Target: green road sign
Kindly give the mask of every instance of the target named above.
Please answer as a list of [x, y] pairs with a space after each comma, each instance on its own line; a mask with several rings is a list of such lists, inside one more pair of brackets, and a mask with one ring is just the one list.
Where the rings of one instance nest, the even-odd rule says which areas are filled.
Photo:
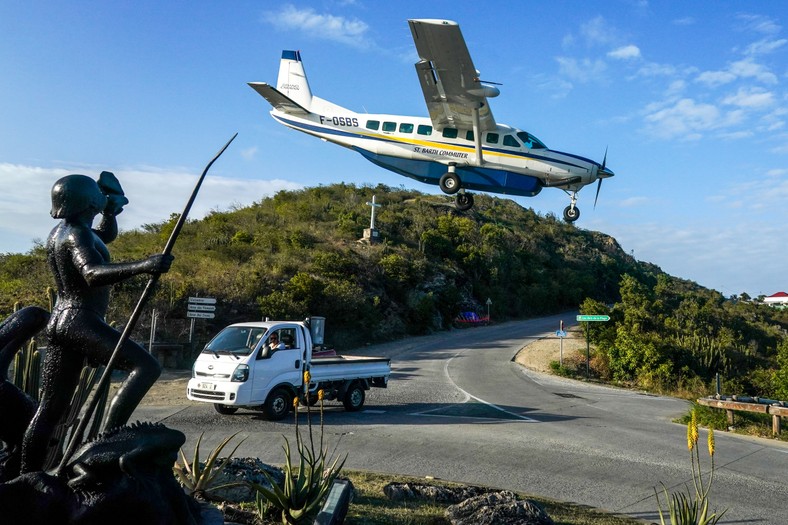
[[607, 315], [577, 315], [576, 320], [579, 322], [605, 322], [610, 320], [610, 317]]

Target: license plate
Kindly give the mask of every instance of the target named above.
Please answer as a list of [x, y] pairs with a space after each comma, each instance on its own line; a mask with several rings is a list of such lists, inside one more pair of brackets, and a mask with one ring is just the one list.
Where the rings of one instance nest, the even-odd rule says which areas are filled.
[[203, 390], [215, 390], [216, 388], [216, 384], [212, 383], [211, 383], [202, 382], [198, 383], [197, 388]]

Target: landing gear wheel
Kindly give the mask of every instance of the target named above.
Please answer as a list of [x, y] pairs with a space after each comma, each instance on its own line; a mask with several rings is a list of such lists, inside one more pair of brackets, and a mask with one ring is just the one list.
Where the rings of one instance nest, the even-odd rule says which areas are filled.
[[347, 390], [343, 399], [343, 404], [346, 410], [346, 411], [353, 412], [360, 410], [364, 404], [365, 398], [365, 392], [362, 386], [357, 383], [353, 383]]
[[460, 190], [460, 179], [454, 172], [448, 172], [441, 176], [439, 182], [439, 186], [442, 191], [447, 194], [452, 195], [456, 193]]
[[567, 206], [564, 210], [563, 215], [565, 221], [571, 223], [577, 220], [580, 216], [580, 212], [578, 207]]
[[278, 388], [270, 393], [263, 406], [263, 412], [265, 417], [270, 420], [275, 421], [284, 419], [287, 415], [293, 403], [293, 398], [290, 392], [282, 388]]
[[461, 193], [456, 196], [455, 205], [458, 211], [466, 211], [472, 208], [474, 203], [474, 199], [472, 194], [465, 193]]
[[217, 403], [213, 405], [216, 412], [223, 415], [230, 415], [234, 414], [238, 411], [238, 407], [227, 405], [219, 404]]

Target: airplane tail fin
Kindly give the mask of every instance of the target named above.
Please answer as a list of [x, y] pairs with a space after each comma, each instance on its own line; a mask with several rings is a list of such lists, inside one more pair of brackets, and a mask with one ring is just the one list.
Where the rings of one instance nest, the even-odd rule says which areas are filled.
[[278, 79], [275, 87], [266, 83], [252, 82], [247, 84], [261, 95], [276, 109], [289, 114], [300, 115], [309, 114], [313, 99], [299, 52], [285, 50], [282, 54]]
[[312, 93], [306, 75], [299, 51], [293, 51], [285, 50], [282, 53], [278, 78], [276, 88], [286, 96], [305, 109], [309, 110], [312, 102]]

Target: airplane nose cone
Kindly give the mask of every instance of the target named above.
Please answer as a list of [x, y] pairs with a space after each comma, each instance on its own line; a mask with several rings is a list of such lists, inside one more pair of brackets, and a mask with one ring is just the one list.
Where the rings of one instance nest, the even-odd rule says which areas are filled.
[[608, 168], [607, 167], [603, 167], [599, 170], [598, 174], [598, 178], [607, 178], [612, 177], [614, 176], [614, 172]]

